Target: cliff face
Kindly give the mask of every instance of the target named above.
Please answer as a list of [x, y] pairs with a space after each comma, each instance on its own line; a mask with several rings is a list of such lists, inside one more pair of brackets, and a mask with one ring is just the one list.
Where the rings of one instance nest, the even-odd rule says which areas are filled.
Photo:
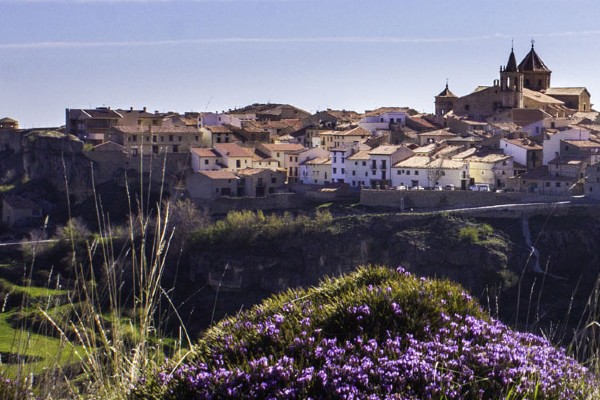
[[74, 137], [54, 132], [38, 132], [34, 131], [24, 135], [21, 141], [23, 168], [29, 180], [38, 180], [47, 182], [60, 191], [64, 191], [68, 182], [70, 192], [77, 193], [88, 193], [91, 182], [91, 172], [90, 163], [83, 154], [83, 143]]
[[[178, 296], [194, 298], [196, 328], [200, 329], [208, 323], [204, 318], [215, 308], [215, 318], [251, 305], [271, 293], [295, 287], [316, 285], [323, 276], [336, 276], [353, 270], [359, 265], [380, 264], [392, 267], [401, 265], [420, 276], [447, 278], [460, 283], [474, 294], [491, 313], [522, 328], [541, 327], [553, 319], [573, 323], [581, 312], [595, 281], [600, 264], [596, 249], [600, 234], [600, 222], [588, 215], [555, 218], [547, 216], [531, 217], [530, 228], [534, 244], [539, 250], [541, 267], [549, 273], [545, 277], [528, 271], [528, 259], [532, 250], [526, 246], [520, 219], [492, 218], [468, 220], [438, 215], [422, 216], [370, 215], [337, 218], [328, 231], [262, 240], [247, 244], [225, 240], [207, 245], [197, 244], [190, 250], [189, 263], [179, 274], [185, 277], [185, 282], [178, 290]], [[461, 229], [467, 227], [478, 228], [484, 223], [493, 226], [493, 233], [474, 241], [460, 236]], [[571, 294], [576, 293], [571, 315], [567, 316]]]

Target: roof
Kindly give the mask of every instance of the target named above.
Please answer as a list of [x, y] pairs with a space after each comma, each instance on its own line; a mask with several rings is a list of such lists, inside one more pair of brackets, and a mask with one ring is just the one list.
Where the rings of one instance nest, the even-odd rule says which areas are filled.
[[432, 131], [424, 132], [422, 132], [417, 135], [421, 136], [433, 136], [454, 137], [459, 135], [450, 132], [448, 128], [443, 128], [445, 129], [440, 129]]
[[370, 158], [370, 151], [368, 150], [361, 150], [352, 155], [347, 157], [346, 160], [369, 160]]
[[301, 164], [303, 165], [326, 165], [331, 164], [331, 158], [327, 157], [319, 157], [315, 158], [306, 160]]
[[520, 179], [538, 180], [561, 181], [565, 181], [569, 182], [575, 180], [572, 178], [561, 176], [556, 176], [550, 173], [547, 166], [541, 166], [517, 176]]
[[222, 156], [237, 157], [253, 157], [253, 152], [249, 149], [240, 146], [234, 143], [220, 143], [214, 145], [214, 149]]
[[534, 50], [533, 43], [531, 49], [525, 57], [518, 66], [518, 70], [522, 72], [529, 71], [540, 71], [551, 72]]
[[207, 148], [190, 148], [190, 152], [194, 153], [200, 157], [219, 157], [219, 156], [213, 149]]
[[244, 168], [246, 169], [241, 169], [236, 171], [237, 176], [238, 175], [249, 176], [258, 174], [263, 173], [270, 173], [274, 172], [274, 171], [270, 169], [260, 168]]
[[456, 98], [457, 96], [450, 91], [447, 82], [445, 87], [446, 88], [435, 97], [452, 97]]
[[504, 141], [512, 144], [522, 148], [533, 150], [543, 150], [542, 146], [541, 146], [529, 139], [525, 138], [521, 139], [521, 138], [514, 139], [510, 139], [504, 138], [500, 141]]
[[392, 167], [397, 168], [413, 168], [436, 169], [460, 169], [464, 167], [465, 163], [461, 161], [459, 161], [448, 159], [443, 159], [441, 158], [432, 160], [430, 157], [424, 156], [413, 156], [397, 163]]
[[544, 93], [551, 96], [556, 95], [574, 95], [578, 96], [583, 92], [588, 90], [584, 87], [563, 87], [561, 88], [547, 88]]
[[305, 148], [302, 144], [296, 143], [265, 143], [260, 146], [270, 151], [275, 151], [288, 152], [295, 151], [304, 150]]
[[18, 121], [14, 119], [7, 117], [3, 117], [5, 118], [0, 119], [0, 123], [17, 123]]
[[227, 126], [219, 126], [221, 125], [209, 126], [208, 125], [203, 127], [208, 130], [212, 133], [224, 133], [228, 134], [233, 133]]
[[326, 130], [318, 132], [319, 136], [371, 136], [371, 132], [360, 127], [355, 127], [355, 128], [343, 130]]
[[35, 209], [37, 210], [42, 208], [38, 204], [30, 200], [17, 195], [9, 195], [5, 196], [3, 200], [14, 209]]
[[564, 102], [540, 92], [525, 88], [523, 88], [523, 96], [525, 97], [541, 103], [552, 104], [557, 104], [562, 105], [565, 103]]
[[103, 150], [110, 151], [126, 151], [126, 150], [125, 146], [119, 144], [111, 141], [107, 141], [105, 142], [97, 145], [93, 147], [94, 151], [105, 151]]
[[594, 141], [586, 140], [562, 140], [566, 143], [572, 145], [576, 147], [585, 148], [596, 148], [600, 147], [600, 143]]
[[511, 50], [508, 61], [504, 69], [505, 72], [517, 72], [517, 67], [516, 58], [514, 54], [514, 51], [511, 47]]
[[471, 162], [471, 161], [475, 162], [486, 163], [494, 163], [507, 160], [513, 157], [502, 153], [474, 153], [466, 158], [466, 161]]
[[187, 126], [151, 126], [137, 125], [133, 126], [125, 125], [117, 125], [112, 127], [113, 130], [117, 130], [123, 133], [136, 134], [146, 134], [150, 133], [163, 134], [191, 133], [197, 134], [199, 130], [195, 127]]
[[522, 126], [526, 126], [544, 119], [552, 116], [551, 115], [542, 110], [533, 108], [530, 109], [526, 108], [513, 108], [511, 111], [513, 122], [518, 125]]
[[549, 164], [568, 165], [574, 165], [576, 166], [581, 164], [589, 158], [585, 156], [559, 156], [550, 161], [549, 160]]
[[409, 114], [414, 113], [414, 110], [412, 110], [408, 107], [380, 107], [374, 110], [366, 110], [365, 112], [365, 116], [379, 116], [388, 113], [402, 113]]
[[106, 119], [123, 118], [123, 116], [116, 111], [106, 107], [102, 107], [94, 109], [70, 109], [68, 116], [70, 118], [85, 118]]
[[370, 151], [370, 155], [389, 155], [394, 153], [403, 147], [404, 146], [396, 145], [382, 145], [375, 148]]
[[216, 180], [233, 179], [238, 179], [236, 175], [233, 172], [229, 171], [221, 170], [217, 170], [219, 171], [200, 171], [197, 173], [205, 176], [210, 179]]

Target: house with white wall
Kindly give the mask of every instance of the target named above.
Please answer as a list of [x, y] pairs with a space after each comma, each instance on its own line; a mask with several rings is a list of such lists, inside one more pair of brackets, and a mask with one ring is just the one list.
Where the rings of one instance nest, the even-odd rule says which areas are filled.
[[506, 187], [508, 179], [514, 176], [514, 170], [513, 157], [502, 153], [483, 151], [471, 148], [452, 157], [453, 160], [467, 162], [469, 167], [470, 181], [475, 184], [486, 184], [495, 189], [501, 189]]
[[435, 159], [422, 156], [414, 156], [396, 163], [392, 168], [392, 186], [397, 187], [404, 186], [408, 188], [416, 187], [420, 186], [424, 188], [443, 187], [447, 185], [453, 185], [457, 188], [466, 189], [468, 185], [469, 177], [469, 167], [467, 162], [441, 158]]
[[401, 145], [384, 145], [374, 148], [369, 152], [370, 158], [369, 162], [370, 174], [370, 187], [387, 187], [391, 185], [391, 167], [398, 162], [413, 156], [413, 152], [408, 147]]
[[370, 150], [359, 150], [359, 151], [347, 157], [345, 163], [345, 182], [354, 187], [362, 187], [369, 188], [371, 182], [370, 173], [371, 175], [370, 162]]
[[299, 179], [302, 184], [306, 184], [325, 185], [331, 182], [331, 157], [315, 157], [317, 158], [308, 159], [301, 163], [299, 167]]
[[513, 162], [524, 166], [526, 169], [531, 170], [536, 168], [542, 166], [543, 156], [543, 147], [532, 140], [528, 138], [517, 138], [513, 139], [503, 138], [500, 141], [500, 148], [505, 154], [513, 157]]
[[590, 134], [589, 130], [579, 127], [566, 126], [558, 129], [547, 129], [542, 146], [543, 146], [543, 165], [548, 165], [550, 161], [560, 155], [561, 145], [562, 140], [586, 141], [590, 139]]
[[407, 118], [409, 115], [409, 109], [405, 107], [382, 107], [375, 110], [369, 110], [365, 112], [365, 116], [360, 121], [358, 126], [371, 132], [378, 130], [386, 130], [390, 129], [390, 124], [396, 124], [399, 126], [404, 126]]
[[354, 153], [360, 150], [370, 150], [370, 147], [364, 144], [360, 143], [355, 143], [351, 144], [345, 143], [335, 148], [331, 149], [332, 167], [332, 182], [342, 183], [346, 182], [346, 170], [347, 158]]
[[360, 127], [356, 127], [348, 130], [338, 130], [320, 131], [319, 135], [321, 139], [321, 148], [331, 151], [331, 149], [338, 147], [344, 144], [352, 144], [356, 142], [364, 143], [372, 135], [371, 132]]

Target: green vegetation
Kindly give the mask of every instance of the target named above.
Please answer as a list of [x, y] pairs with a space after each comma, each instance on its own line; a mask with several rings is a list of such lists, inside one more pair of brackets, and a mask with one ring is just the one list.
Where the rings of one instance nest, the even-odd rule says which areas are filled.
[[488, 224], [473, 224], [460, 228], [458, 235], [459, 239], [466, 241], [472, 244], [483, 244], [487, 240], [488, 240], [493, 233], [493, 228]]
[[287, 212], [282, 215], [272, 214], [266, 215], [261, 211], [234, 211], [228, 213], [226, 217], [202, 228], [195, 232], [191, 241], [200, 244], [210, 244], [220, 241], [228, 241], [241, 244], [250, 244], [259, 239], [272, 239], [282, 235], [296, 232], [300, 233], [326, 231], [333, 220], [332, 215], [327, 211], [316, 211], [313, 218], [301, 215], [295, 216]]
[[134, 399], [216, 398], [220, 399], [289, 398], [396, 398], [405, 399], [428, 398], [451, 399], [584, 399], [589, 395], [592, 382], [585, 369], [544, 340], [533, 335], [516, 333], [488, 317], [473, 299], [456, 284], [446, 281], [417, 278], [400, 267], [396, 272], [384, 267], [366, 267], [336, 279], [327, 279], [315, 288], [288, 291], [274, 296], [248, 311], [224, 320], [205, 332], [188, 358], [175, 360], [151, 375], [147, 383], [136, 389]]

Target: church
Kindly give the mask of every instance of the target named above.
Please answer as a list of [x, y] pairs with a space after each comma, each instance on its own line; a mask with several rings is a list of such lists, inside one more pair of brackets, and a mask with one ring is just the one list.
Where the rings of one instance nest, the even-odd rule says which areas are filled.
[[551, 71], [537, 54], [532, 40], [531, 49], [518, 65], [512, 48], [506, 65], [500, 67], [500, 77], [494, 81], [492, 86], [479, 86], [471, 93], [460, 98], [450, 91], [447, 83], [444, 90], [435, 97], [435, 111], [436, 117], [440, 118], [450, 112], [458, 116], [462, 116], [477, 120], [483, 121], [495, 115], [514, 109], [539, 109], [554, 117], [568, 117], [577, 112], [586, 112], [591, 111], [590, 94], [585, 87], [551, 87]]

